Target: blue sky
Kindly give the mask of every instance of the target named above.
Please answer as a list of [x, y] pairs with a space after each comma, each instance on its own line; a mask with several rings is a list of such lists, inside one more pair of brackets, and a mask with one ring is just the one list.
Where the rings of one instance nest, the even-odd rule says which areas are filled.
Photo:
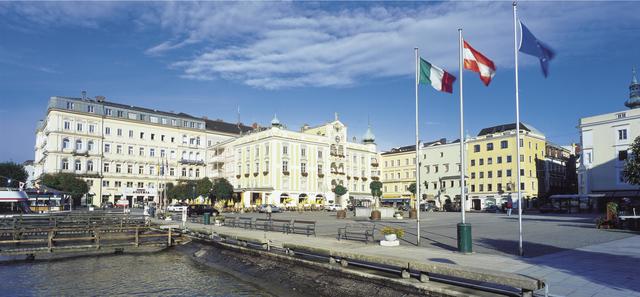
[[[475, 73], [465, 71], [465, 130], [474, 135], [483, 127], [514, 121], [513, 40], [511, 2], [204, 2], [200, 3], [150, 2], [0, 2], [0, 140], [0, 161], [33, 159], [34, 131], [37, 121], [45, 115], [48, 97], [55, 95], [79, 96], [82, 89], [90, 96], [103, 95], [116, 102], [235, 121], [238, 105], [243, 123], [268, 123], [274, 114], [291, 129], [297, 129], [305, 123], [315, 125], [331, 120], [335, 111], [348, 126], [351, 136], [361, 137], [366, 129], [368, 116], [381, 150], [412, 143], [414, 135], [414, 76], [413, 47], [418, 46], [424, 58], [458, 76], [457, 27], [463, 27], [467, 42], [497, 63], [498, 73], [489, 87], [484, 87]], [[554, 48], [558, 56], [552, 61], [549, 79], [543, 79], [536, 58], [520, 55], [521, 118], [545, 133], [549, 140], [561, 144], [580, 141], [576, 126], [580, 117], [624, 109], [633, 65], [640, 66], [640, 2], [527, 2], [519, 3], [519, 16], [536, 36]], [[458, 96], [456, 83], [454, 94], [439, 93], [427, 86], [421, 86], [420, 123], [422, 139], [431, 140], [443, 137], [454, 139], [458, 137]]]

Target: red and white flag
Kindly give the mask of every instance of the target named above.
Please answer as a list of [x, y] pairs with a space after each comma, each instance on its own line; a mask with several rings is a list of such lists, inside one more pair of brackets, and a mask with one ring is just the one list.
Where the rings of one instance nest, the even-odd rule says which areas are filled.
[[477, 51], [473, 48], [465, 41], [464, 42], [463, 56], [464, 60], [464, 68], [472, 71], [480, 73], [480, 78], [487, 87], [491, 81], [491, 79], [495, 76], [496, 68], [493, 62]]

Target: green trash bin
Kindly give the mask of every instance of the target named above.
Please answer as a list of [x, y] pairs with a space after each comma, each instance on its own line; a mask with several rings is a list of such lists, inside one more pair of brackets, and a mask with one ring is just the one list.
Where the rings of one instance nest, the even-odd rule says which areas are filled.
[[210, 223], [210, 215], [212, 214], [208, 213], [204, 213], [203, 216], [203, 221], [204, 225], [209, 225]]
[[472, 253], [472, 229], [471, 224], [465, 223], [458, 223], [457, 226], [458, 251], [462, 253]]

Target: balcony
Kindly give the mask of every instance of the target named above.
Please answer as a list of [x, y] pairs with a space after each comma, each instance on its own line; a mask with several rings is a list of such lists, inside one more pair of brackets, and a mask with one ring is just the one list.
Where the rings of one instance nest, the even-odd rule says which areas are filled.
[[205, 164], [205, 162], [201, 160], [195, 160], [181, 159], [178, 161], [180, 164], [187, 165], [200, 165], [204, 166]]

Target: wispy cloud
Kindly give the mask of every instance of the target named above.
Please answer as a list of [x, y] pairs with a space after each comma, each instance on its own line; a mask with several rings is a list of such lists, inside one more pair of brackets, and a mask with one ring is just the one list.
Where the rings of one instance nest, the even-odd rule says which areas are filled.
[[55, 26], [67, 25], [88, 27], [93, 28], [98, 28], [103, 21], [112, 19], [117, 16], [126, 16], [127, 9], [128, 5], [123, 2], [74, 1], [62, 2], [44, 2], [7, 2], [0, 4], [0, 16], [4, 16], [7, 19], [15, 18], [14, 21], [18, 21], [27, 26], [36, 26], [40, 25]]

